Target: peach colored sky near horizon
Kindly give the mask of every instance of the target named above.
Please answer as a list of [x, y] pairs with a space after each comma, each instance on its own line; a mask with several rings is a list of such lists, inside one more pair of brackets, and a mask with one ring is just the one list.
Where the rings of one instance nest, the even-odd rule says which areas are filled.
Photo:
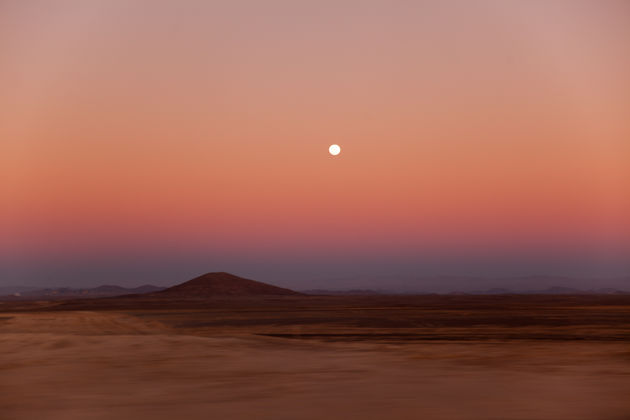
[[[533, 252], [627, 257], [630, 246], [630, 4], [625, 1], [344, 1], [78, 1], [0, 1], [0, 164], [2, 196], [0, 250], [15, 261], [31, 261], [41, 257], [80, 258], [101, 254], [188, 253], [271, 256], [346, 255], [414, 256], [419, 253]], [[342, 145], [342, 154], [334, 158], [326, 151], [332, 142]]]

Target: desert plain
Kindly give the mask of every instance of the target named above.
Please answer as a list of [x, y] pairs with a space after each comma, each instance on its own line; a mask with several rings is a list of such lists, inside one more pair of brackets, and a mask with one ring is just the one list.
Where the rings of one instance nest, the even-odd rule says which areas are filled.
[[418, 296], [267, 296], [166, 299], [155, 295], [60, 301], [7, 301], [0, 304], [0, 420], [42, 419], [65, 420], [82, 419], [419, 419], [442, 420], [630, 420], [630, 295], [487, 295], [422, 295]]

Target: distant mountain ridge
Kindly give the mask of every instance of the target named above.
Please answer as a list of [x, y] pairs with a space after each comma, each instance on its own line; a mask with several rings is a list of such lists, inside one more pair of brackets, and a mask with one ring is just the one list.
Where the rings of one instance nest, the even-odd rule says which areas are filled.
[[326, 279], [319, 279], [316, 287], [303, 287], [311, 293], [332, 292], [337, 295], [341, 292], [370, 290], [383, 294], [440, 294], [457, 293], [488, 294], [506, 293], [511, 294], [548, 293], [559, 292], [561, 288], [566, 288], [566, 293], [571, 293], [571, 288], [575, 291], [593, 293], [630, 292], [630, 277], [576, 277], [545, 275], [513, 276], [445, 276], [380, 275], [369, 276], [351, 276]]
[[17, 299], [33, 299], [40, 298], [51, 299], [82, 298], [112, 297], [130, 294], [145, 294], [159, 291], [165, 288], [151, 285], [145, 285], [133, 288], [129, 288], [113, 285], [104, 285], [93, 288], [69, 288], [65, 287], [57, 288], [46, 288], [22, 291], [9, 294], [2, 297]]
[[602, 288], [585, 290], [567, 287], [555, 286], [540, 290], [517, 291], [505, 288], [494, 288], [485, 290], [465, 291], [457, 290], [446, 292], [398, 291], [353, 289], [345, 290], [341, 289], [337, 290], [319, 289], [314, 289], [304, 290], [301, 292], [308, 295], [339, 296], [363, 296], [386, 295], [446, 295], [450, 294], [465, 295], [510, 295], [514, 294], [523, 295], [586, 295], [590, 294], [594, 295], [611, 294], [630, 294], [630, 292], [612, 288]]
[[[630, 293], [630, 277], [596, 279], [592, 278], [576, 278], [556, 276], [485, 277], [445, 276], [419, 277], [387, 276], [340, 278], [328, 281], [331, 287], [319, 287], [298, 292], [269, 284], [244, 278], [224, 272], [205, 273], [206, 274], [169, 288], [147, 285], [131, 288], [114, 285], [104, 285], [92, 288], [75, 288], [67, 287], [45, 288], [29, 286], [0, 286], [0, 300], [39, 299], [51, 300], [63, 299], [113, 297], [124, 295], [144, 295], [150, 297], [164, 298], [168, 297], [197, 298], [216, 296], [295, 295], [361, 295], [466, 294], [486, 295], [513, 294], [625, 294]], [[380, 287], [387, 282], [387, 288]]]

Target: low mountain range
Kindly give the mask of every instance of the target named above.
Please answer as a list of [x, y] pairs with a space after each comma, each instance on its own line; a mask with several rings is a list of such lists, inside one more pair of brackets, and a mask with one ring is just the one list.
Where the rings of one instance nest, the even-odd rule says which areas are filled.
[[145, 285], [133, 288], [129, 288], [113, 285], [104, 285], [93, 288], [69, 288], [65, 287], [57, 288], [31, 289], [24, 290], [19, 292], [16, 292], [0, 297], [4, 299], [53, 299], [88, 298], [110, 297], [133, 294], [145, 294], [159, 291], [165, 288], [149, 285]]
[[[585, 286], [592, 285], [593, 281], [578, 280], [561, 277], [536, 276], [504, 279], [500, 281], [505, 286], [499, 287], [499, 279], [489, 279], [454, 277], [442, 277], [418, 279], [416, 288], [368, 289], [345, 288], [333, 289], [318, 289], [306, 290], [301, 293], [269, 284], [244, 278], [225, 272], [215, 272], [204, 274], [186, 282], [167, 288], [163, 288], [151, 285], [129, 288], [113, 285], [106, 285], [93, 288], [48, 288], [42, 289], [22, 287], [17, 292], [7, 293], [8, 287], [0, 291], [0, 300], [24, 300], [43, 299], [47, 300], [114, 297], [127, 295], [131, 297], [140, 295], [153, 299], [200, 299], [217, 296], [275, 296], [324, 295], [378, 295], [401, 294], [411, 295], [416, 294], [477, 294], [481, 295], [504, 294], [562, 294], [566, 295], [587, 294], [623, 294], [630, 293], [630, 288], [623, 286], [630, 285], [629, 279], [618, 279], [610, 285], [623, 287], [607, 287], [606, 282], [599, 283], [604, 287], [594, 288]], [[473, 289], [472, 285], [477, 285], [479, 289]], [[575, 283], [576, 287], [566, 286]], [[395, 278], [392, 282], [395, 287]]]
[[519, 294], [525, 295], [527, 294], [534, 295], [538, 294], [545, 295], [551, 295], [555, 294], [560, 295], [597, 294], [630, 294], [630, 291], [625, 291], [612, 288], [604, 288], [584, 290], [580, 289], [556, 286], [538, 290], [517, 291], [505, 288], [495, 288], [484, 290], [443, 292], [417, 292], [407, 291], [405, 292], [395, 291], [363, 289], [339, 290], [315, 289], [307, 290], [303, 291], [304, 294], [311, 295], [344, 296], [360, 296], [383, 295], [429, 295], [434, 294], [445, 295], [449, 294], [462, 295], [496, 295]]
[[168, 288], [164, 288], [148, 285], [132, 288], [108, 285], [87, 289], [56, 288], [29, 290], [0, 297], [3, 300], [28, 300], [39, 299], [54, 300], [84, 298], [98, 298], [122, 296], [131, 297], [140, 296], [152, 299], [201, 299], [219, 296], [298, 296], [303, 294], [289, 289], [279, 287], [265, 283], [243, 278], [224, 272], [216, 272], [205, 274], [180, 284]]

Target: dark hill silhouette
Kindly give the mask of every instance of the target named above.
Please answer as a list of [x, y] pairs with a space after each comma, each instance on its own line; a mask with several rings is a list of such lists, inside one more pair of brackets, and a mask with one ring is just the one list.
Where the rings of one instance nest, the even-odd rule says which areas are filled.
[[287, 289], [256, 281], [239, 277], [225, 272], [216, 272], [202, 275], [186, 282], [152, 294], [153, 296], [166, 297], [189, 298], [201, 298], [215, 296], [241, 296], [264, 295], [300, 295], [300, 293]]

